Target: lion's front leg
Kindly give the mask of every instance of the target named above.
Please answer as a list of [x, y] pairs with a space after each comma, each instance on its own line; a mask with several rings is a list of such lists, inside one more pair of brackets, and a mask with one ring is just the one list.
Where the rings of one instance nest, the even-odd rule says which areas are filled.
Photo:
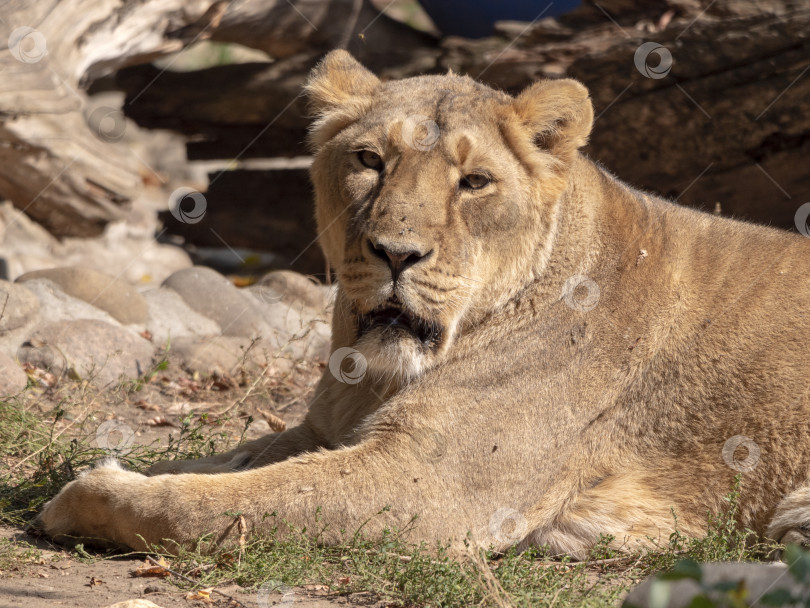
[[[137, 549], [160, 545], [171, 551], [178, 545], [189, 547], [205, 536], [215, 544], [227, 543], [238, 538], [237, 520], [244, 521], [253, 534], [268, 533], [276, 527], [286, 531], [285, 522], [295, 529], [324, 530], [320, 538], [326, 542], [340, 542], [342, 529], [350, 534], [372, 518], [362, 529], [372, 536], [386, 527], [405, 527], [414, 516], [422, 517], [415, 540], [463, 536], [466, 530], [447, 525], [446, 516], [462, 498], [446, 491], [435, 492], [440, 485], [433, 467], [421, 463], [408, 449], [409, 441], [401, 440], [402, 449], [396, 449], [397, 439], [387, 439], [385, 443], [368, 441], [360, 445], [331, 452], [314, 453], [257, 469], [219, 475], [181, 474], [149, 477], [108, 465], [93, 470], [67, 485], [43, 510], [35, 525], [59, 541], [70, 537], [101, 538]], [[373, 517], [385, 507], [391, 507], [382, 516]], [[418, 482], [403, 483], [401, 476]]]
[[161, 461], [155, 464], [147, 470], [147, 475], [190, 473], [227, 473], [254, 468], [281, 461], [294, 456], [323, 447], [323, 443], [306, 423], [280, 433], [273, 433], [242, 445], [228, 452], [198, 459]]

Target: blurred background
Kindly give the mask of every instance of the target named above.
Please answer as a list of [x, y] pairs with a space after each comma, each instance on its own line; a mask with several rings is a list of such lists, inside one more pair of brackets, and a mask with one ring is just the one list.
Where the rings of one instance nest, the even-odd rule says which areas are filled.
[[0, 238], [0, 275], [10, 281], [26, 271], [66, 264], [88, 265], [140, 284], [157, 283], [189, 261], [209, 265], [247, 284], [270, 269], [289, 268], [323, 278], [325, 266], [316, 243], [305, 137], [308, 120], [301, 87], [309, 70], [328, 50], [342, 45], [385, 79], [452, 69], [514, 94], [538, 78], [575, 77], [590, 87], [597, 116], [587, 154], [633, 185], [704, 210], [795, 230], [797, 210], [810, 199], [810, 2], [788, 0], [542, 1], [384, 0], [8, 0], [0, 4]]

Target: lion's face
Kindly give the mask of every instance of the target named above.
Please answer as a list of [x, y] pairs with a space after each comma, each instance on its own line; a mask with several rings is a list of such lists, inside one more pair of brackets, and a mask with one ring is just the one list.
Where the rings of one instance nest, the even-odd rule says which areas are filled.
[[405, 378], [417, 375], [444, 357], [459, 333], [505, 303], [542, 271], [553, 241], [557, 204], [566, 184], [567, 169], [577, 148], [586, 140], [592, 114], [584, 87], [572, 81], [537, 84], [516, 99], [456, 75], [419, 77], [383, 84], [342, 50], [329, 54], [312, 75], [307, 89], [319, 116], [311, 134], [317, 153], [312, 172], [321, 245], [339, 280], [340, 294], [336, 314], [343, 316], [350, 343], [367, 357], [370, 371]]

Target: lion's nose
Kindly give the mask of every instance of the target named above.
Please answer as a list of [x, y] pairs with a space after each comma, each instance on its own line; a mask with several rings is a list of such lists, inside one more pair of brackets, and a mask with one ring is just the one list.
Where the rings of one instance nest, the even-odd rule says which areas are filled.
[[426, 258], [432, 253], [432, 250], [425, 251], [414, 244], [409, 244], [387, 243], [383, 241], [374, 241], [369, 239], [369, 248], [372, 253], [386, 262], [390, 269], [393, 281], [396, 282], [399, 276], [403, 271]]

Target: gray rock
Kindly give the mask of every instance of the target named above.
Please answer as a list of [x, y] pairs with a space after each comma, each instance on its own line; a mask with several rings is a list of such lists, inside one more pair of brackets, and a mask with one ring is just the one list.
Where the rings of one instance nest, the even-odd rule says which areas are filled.
[[[285, 352], [295, 359], [307, 358], [325, 361], [329, 357], [331, 334], [331, 313], [327, 310], [314, 310], [301, 305], [278, 302], [270, 304], [258, 300], [267, 326], [271, 329], [266, 334], [266, 339], [274, 348]], [[254, 294], [254, 289], [249, 287], [248, 292]]]
[[28, 380], [27, 374], [23, 370], [19, 364], [7, 355], [0, 353], [0, 397], [4, 397], [18, 394], [27, 386]]
[[286, 270], [278, 270], [266, 274], [263, 278], [250, 288], [259, 299], [267, 303], [284, 303], [301, 306], [318, 311], [326, 309], [330, 301], [332, 289], [326, 286], [319, 284], [302, 274]]
[[[710, 587], [722, 582], [736, 582], [743, 581], [747, 592], [746, 604], [756, 608], [766, 606], [760, 600], [765, 593], [779, 589], [786, 589], [795, 593], [802, 592], [802, 587], [789, 573], [785, 564], [728, 562], [701, 564], [703, 585]], [[662, 581], [653, 576], [641, 583], [630, 592], [622, 604], [623, 608], [682, 608], [690, 604], [693, 598], [703, 592], [696, 581], [689, 579], [674, 581]], [[716, 592], [709, 592], [709, 597], [717, 602], [718, 597], [712, 597]]]
[[200, 314], [191, 308], [176, 291], [166, 288], [156, 288], [142, 293], [148, 307], [148, 316], [144, 327], [152, 334], [152, 342], [161, 349], [179, 338], [190, 337], [203, 337], [219, 335], [221, 331], [219, 324], [213, 320]]
[[332, 290], [324, 286], [317, 285], [302, 275], [288, 271], [271, 272], [260, 282], [245, 290], [254, 297], [262, 311], [264, 322], [273, 330], [267, 337], [276, 347], [285, 351], [293, 358], [302, 358], [327, 360], [330, 352]]
[[254, 299], [249, 297], [232, 284], [228, 279], [210, 268], [196, 266], [173, 273], [162, 285], [176, 291], [190, 307], [200, 314], [213, 320], [218, 323], [224, 336], [251, 337], [268, 335], [268, 328], [262, 317], [261, 311]]
[[269, 366], [268, 374], [273, 375], [284, 375], [292, 371], [293, 363], [288, 357], [267, 345], [263, 340], [254, 341], [248, 338], [233, 336], [217, 336], [208, 338], [197, 338], [189, 337], [173, 340], [169, 355], [170, 361], [193, 373], [197, 372], [203, 375], [222, 374], [231, 375], [236, 374], [242, 370], [255, 373]]
[[0, 203], [0, 255], [6, 263], [3, 279], [10, 280], [29, 270], [50, 267], [57, 263], [63, 254], [62, 244], [45, 229], [7, 201]]
[[21, 284], [13, 284], [17, 288], [26, 289], [35, 296], [38, 302], [39, 313], [23, 326], [4, 332], [0, 333], [0, 352], [12, 357], [17, 357], [20, 346], [30, 335], [33, 330], [44, 322], [55, 322], [64, 320], [93, 319], [119, 326], [119, 322], [104, 311], [81, 300], [65, 294], [56, 284], [46, 279], [34, 279]]
[[125, 378], [134, 378], [151, 369], [153, 358], [153, 345], [127, 330], [101, 321], [83, 319], [53, 323], [39, 327], [19, 349], [18, 354], [19, 361], [32, 363], [57, 375], [90, 380], [98, 388], [107, 388]]
[[143, 324], [147, 317], [147, 305], [142, 296], [128, 283], [93, 269], [78, 267], [62, 267], [28, 272], [17, 278], [17, 282], [24, 282], [36, 279], [47, 279], [58, 285], [66, 294], [82, 300], [106, 312], [123, 324]]
[[66, 320], [92, 319], [119, 326], [119, 322], [103, 310], [81, 299], [68, 295], [55, 283], [48, 279], [41, 278], [39, 279], [32, 279], [25, 282], [25, 287], [35, 295], [40, 305], [40, 318], [50, 322]]
[[0, 334], [22, 327], [36, 318], [40, 307], [39, 301], [33, 293], [23, 286], [5, 281], [0, 281]]

